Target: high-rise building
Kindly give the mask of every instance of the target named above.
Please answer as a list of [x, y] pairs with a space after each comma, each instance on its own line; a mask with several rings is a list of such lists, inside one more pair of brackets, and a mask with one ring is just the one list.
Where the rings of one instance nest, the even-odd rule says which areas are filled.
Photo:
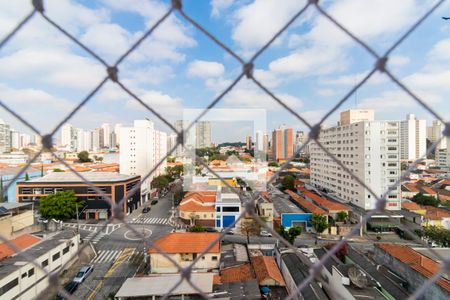
[[285, 160], [289, 158], [293, 155], [293, 133], [292, 128], [286, 128], [284, 125], [277, 129], [272, 132], [272, 159], [277, 161], [280, 160]]
[[21, 133], [20, 136], [20, 148], [24, 148], [28, 147], [28, 146], [31, 142], [31, 137], [30, 135], [25, 133]]
[[10, 152], [11, 148], [11, 137], [10, 128], [9, 124], [6, 124], [1, 118], [0, 120], [0, 153], [6, 153]]
[[269, 135], [266, 133], [264, 133], [263, 136], [263, 149], [264, 153], [268, 153], [269, 149]]
[[76, 135], [76, 131], [74, 127], [70, 124], [67, 123], [62, 126], [61, 131], [61, 146], [66, 149], [70, 151], [75, 150], [76, 146], [75, 144], [76, 142], [76, 138], [75, 140]]
[[196, 148], [202, 148], [211, 147], [211, 123], [208, 121], [200, 121], [195, 124], [196, 132]]
[[423, 156], [426, 152], [426, 120], [420, 120], [416, 118], [413, 114], [408, 114], [406, 120], [401, 121], [400, 126], [400, 151], [402, 160], [414, 160], [418, 159]]
[[20, 140], [20, 133], [17, 131], [13, 129], [11, 129], [11, 148], [18, 150], [21, 149]]
[[[400, 121], [375, 121], [371, 119], [371, 115], [367, 114], [367, 121], [359, 118], [353, 123], [349, 123], [345, 120], [341, 119], [340, 125], [320, 130], [319, 140], [321, 144], [350, 170], [353, 174], [348, 174], [312, 140], [309, 148], [310, 154], [311, 184], [319, 188], [325, 189], [332, 195], [338, 198], [352, 203], [366, 210], [375, 208], [376, 199], [361, 185], [353, 178], [356, 176], [370, 187], [376, 195], [381, 196], [394, 184], [400, 175]], [[387, 194], [387, 202], [386, 209], [393, 210], [401, 210], [400, 188], [396, 187]]]
[[[155, 130], [153, 122], [146, 120], [135, 120], [132, 127], [122, 127], [120, 130], [120, 173], [130, 175], [139, 175], [143, 178], [155, 168], [157, 164], [166, 154], [167, 140], [164, 134]], [[150, 183], [155, 175], [161, 173], [165, 168], [165, 162], [159, 166], [155, 172], [142, 182], [141, 190], [144, 201], [148, 200], [151, 187]]]
[[[167, 151], [171, 151], [175, 146], [177, 142], [177, 135], [176, 133], [172, 133], [167, 136]], [[172, 156], [176, 155], [176, 151], [175, 151], [171, 154]]]
[[251, 150], [253, 147], [252, 137], [251, 136], [247, 136], [246, 139], [246, 148], [247, 150]]
[[103, 148], [104, 148], [104, 137], [103, 128], [97, 128], [93, 130], [93, 141], [92, 150], [97, 151]]
[[77, 128], [76, 131], [76, 141], [75, 145], [76, 145], [75, 149], [77, 152], [84, 151], [88, 151], [85, 146], [84, 134], [84, 130], [81, 128]]
[[93, 131], [84, 131], [83, 134], [83, 140], [84, 146], [86, 151], [90, 151], [93, 150]]
[[101, 126], [101, 127], [103, 131], [103, 147], [108, 148], [112, 147], [111, 146], [111, 129], [109, 124], [107, 123], [103, 123]]
[[[298, 151], [299, 148], [303, 146], [303, 145], [306, 141], [307, 137], [304, 131], [296, 131], [294, 145], [294, 150], [295, 152]], [[305, 153], [307, 152], [307, 149], [303, 148], [302, 152]]]
[[124, 125], [120, 123], [117, 123], [114, 128], [114, 130], [116, 142], [114, 146], [119, 146], [120, 142], [120, 128]]
[[[433, 121], [432, 125], [427, 127], [427, 139], [431, 142], [433, 143], [439, 140], [443, 136], [443, 132], [445, 128], [445, 124], [444, 124], [438, 120], [434, 120], [436, 121]], [[447, 139], [443, 138], [436, 146], [435, 150], [443, 149], [447, 148], [448, 144], [448, 143]]]
[[368, 109], [351, 109], [340, 113], [340, 125], [346, 125], [362, 121], [373, 121], [374, 119], [374, 110]]

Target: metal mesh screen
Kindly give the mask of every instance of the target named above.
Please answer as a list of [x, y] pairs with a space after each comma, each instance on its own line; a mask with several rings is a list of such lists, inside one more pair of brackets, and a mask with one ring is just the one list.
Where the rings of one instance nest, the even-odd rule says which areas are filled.
[[[438, 1], [432, 6], [409, 28], [405, 28], [404, 33], [387, 51], [381, 54], [368, 44], [348, 30], [328, 13], [317, 0], [309, 0], [303, 7], [299, 7], [294, 16], [262, 47], [248, 60], [244, 59], [201, 25], [201, 20], [195, 20], [183, 10], [182, 0], [173, 0], [169, 9], [111, 66], [103, 58], [46, 14], [44, 0], [32, 0], [32, 11], [0, 42], [0, 51], [33, 18], [42, 18], [58, 31], [62, 37], [69, 39], [105, 67], [105, 75], [99, 81], [95, 88], [90, 91], [69, 114], [65, 116], [51, 132], [43, 133], [37, 128], [30, 124], [20, 111], [15, 111], [6, 105], [4, 101], [0, 100], [0, 106], [31, 130], [42, 137], [42, 148], [24, 168], [12, 179], [11, 183], [22, 176], [43, 151], [51, 152], [57, 161], [63, 164], [99, 194], [103, 194], [100, 190], [52, 151], [52, 139], [56, 132], [98, 93], [108, 80], [115, 83], [133, 99], [173, 130], [178, 136], [176, 147], [169, 150], [166, 157], [155, 166], [142, 180], [147, 179], [179, 145], [183, 145], [183, 132], [178, 132], [172, 124], [153, 107], [146, 103], [121, 80], [119, 74], [121, 63], [164, 23], [170, 15], [176, 14], [190, 24], [241, 64], [242, 68], [240, 73], [204, 110], [184, 131], [189, 129], [206, 114], [208, 110], [214, 107], [245, 77], [252, 82], [294, 116], [310, 130], [307, 142], [288, 159], [270, 179], [267, 184], [273, 183], [290, 162], [311, 142], [315, 143], [335, 162], [358, 183], [366, 189], [376, 200], [376, 209], [367, 212], [362, 221], [354, 226], [350, 233], [332, 247], [323, 258], [311, 265], [309, 275], [287, 299], [293, 298], [314, 280], [318, 280], [327, 285], [318, 275], [325, 261], [339, 249], [349, 238], [358, 233], [359, 229], [370, 217], [379, 212], [390, 215], [391, 211], [385, 210], [386, 200], [389, 191], [397, 187], [421, 159], [411, 164], [381, 197], [373, 192], [368, 185], [354, 174], [336, 157], [321, 144], [319, 137], [320, 128], [324, 121], [340, 108], [343, 104], [377, 72], [385, 74], [390, 80], [419, 104], [435, 118], [446, 124], [444, 135], [450, 137], [450, 126], [436, 110], [432, 108], [396, 77], [388, 68], [388, 60], [391, 53], [429, 17], [445, 0]], [[267, 49], [271, 44], [297, 20], [309, 10], [315, 10], [369, 53], [373, 58], [373, 68], [350, 90], [315, 124], [310, 123], [267, 87], [253, 74], [253, 64]], [[296, 250], [294, 246], [284, 239], [275, 231], [267, 227], [265, 223], [254, 211], [255, 201], [261, 194], [257, 191], [250, 196], [232, 187], [204, 162], [199, 160], [203, 167], [219, 177], [223, 183], [239, 196], [245, 208], [237, 222], [246, 215], [250, 216], [287, 247]], [[186, 268], [182, 267], [149, 240], [148, 245], [155, 248], [175, 265], [182, 275], [180, 280], [164, 298], [165, 298], [186, 279], [204, 298], [208, 298], [190, 279], [192, 267], [214, 244], [212, 244]], [[411, 295], [410, 299], [417, 299], [448, 270], [450, 260], [441, 256], [430, 248], [433, 253], [442, 260], [441, 268]], [[108, 196], [103, 199], [111, 205], [114, 216], [105, 222], [104, 228], [115, 219], [144, 240], [144, 236], [124, 220], [123, 203], [127, 199], [123, 199], [116, 205]], [[47, 275], [51, 283], [49, 289], [57, 288], [59, 293], [71, 298], [65, 291], [58, 280], [58, 272], [50, 273], [30, 257], [26, 258]], [[21, 251], [0, 234], [0, 239], [17, 252]], [[424, 243], [413, 231], [403, 228], [420, 243]], [[220, 234], [216, 241], [220, 241], [233, 224]], [[428, 152], [433, 151], [439, 141], [436, 141]], [[86, 243], [80, 247], [79, 252], [89, 244]], [[135, 185], [132, 192], [140, 187]], [[100, 234], [100, 229], [92, 238]], [[4, 190], [8, 191], [8, 185]]]

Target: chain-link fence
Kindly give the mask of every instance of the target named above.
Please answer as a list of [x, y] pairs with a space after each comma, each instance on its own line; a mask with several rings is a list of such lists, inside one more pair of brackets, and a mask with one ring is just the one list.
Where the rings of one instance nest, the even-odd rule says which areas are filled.
[[[321, 143], [319, 136], [321, 125], [376, 73], [383, 73], [394, 83], [434, 117], [445, 124], [444, 137], [450, 137], [450, 125], [438, 113], [397, 78], [388, 68], [388, 60], [391, 53], [427, 19], [445, 0], [437, 1], [411, 27], [406, 29], [403, 35], [384, 53], [380, 54], [370, 45], [348, 30], [324, 9], [318, 0], [308, 0], [283, 27], [248, 60], [244, 59], [204, 27], [199, 20], [194, 19], [186, 13], [181, 0], [173, 0], [167, 12], [158, 19], [113, 65], [109, 65], [103, 58], [46, 14], [44, 0], [32, 0], [32, 10], [0, 43], [0, 51], [33, 18], [43, 18], [66, 38], [68, 38], [105, 67], [105, 75], [96, 86], [68, 115], [64, 117], [50, 133], [45, 134], [28, 122], [19, 111], [14, 111], [1, 100], [0, 106], [31, 130], [42, 138], [42, 148], [30, 161], [10, 182], [11, 184], [21, 177], [43, 151], [51, 152], [55, 158], [99, 194], [104, 194], [70, 165], [54, 153], [52, 140], [56, 132], [96, 95], [108, 81], [115, 83], [132, 98], [175, 132], [178, 137], [176, 144], [166, 155], [141, 181], [148, 179], [153, 173], [183, 142], [183, 132], [179, 132], [170, 122], [153, 107], [145, 102], [120, 79], [119, 70], [121, 63], [164, 23], [172, 14], [176, 14], [190, 24], [241, 64], [242, 70], [229, 86], [212, 101], [184, 131], [191, 129], [209, 110], [217, 105], [244, 77], [251, 81], [265, 93], [310, 129], [308, 140], [277, 171], [268, 181], [268, 185], [272, 184], [295, 157], [311, 142], [315, 143], [346, 173], [369, 192], [376, 201], [376, 208], [367, 212], [346, 236], [338, 242], [318, 261], [310, 266], [310, 274], [286, 299], [292, 299], [314, 280], [320, 281], [324, 286], [329, 285], [319, 275], [324, 264], [350, 238], [358, 233], [361, 227], [375, 214], [381, 212], [390, 216], [392, 212], [385, 209], [387, 196], [390, 191], [398, 187], [423, 157], [412, 163], [381, 197], [377, 194], [360, 178], [354, 174]], [[307, 10], [314, 10], [333, 24], [364, 49], [373, 57], [373, 68], [347, 93], [315, 124], [311, 123], [263, 84], [253, 73], [254, 62], [266, 51], [268, 47], [296, 21], [306, 14]], [[234, 193], [239, 196], [244, 208], [239, 218], [222, 232], [212, 244], [208, 247], [186, 268], [180, 266], [157, 246], [145, 238], [142, 234], [124, 220], [123, 202], [125, 198], [116, 204], [107, 195], [102, 198], [111, 205], [112, 217], [104, 223], [104, 228], [114, 220], [118, 220], [126, 227], [174, 264], [179, 270], [182, 279], [162, 298], [168, 298], [171, 293], [185, 280], [205, 298], [210, 298], [190, 280], [191, 271], [200, 258], [212, 248], [216, 242], [220, 242], [226, 233], [245, 216], [250, 216], [288, 248], [297, 249], [266, 224], [255, 212], [255, 202], [261, 192], [255, 192], [250, 196], [231, 186], [202, 160], [197, 160], [203, 167], [216, 176]], [[420, 298], [449, 268], [450, 259], [443, 257], [431, 248], [433, 254], [441, 260], [441, 267], [421, 286], [409, 297], [413, 299]], [[72, 298], [62, 287], [58, 279], [58, 271], [50, 273], [30, 257], [25, 257], [47, 275], [50, 282], [49, 289], [56, 289], [67, 298]], [[0, 235], [0, 239], [16, 252], [21, 252], [16, 246]], [[402, 228], [418, 241], [428, 247], [415, 233], [406, 228]], [[439, 140], [432, 145], [427, 154], [433, 152]], [[79, 252], [89, 245], [85, 243], [80, 247]], [[134, 187], [132, 193], [141, 187], [139, 185]], [[91, 238], [93, 239], [99, 234], [100, 230]], [[62, 266], [59, 270], [64, 270], [66, 266]], [[9, 185], [3, 189], [8, 191]], [[41, 295], [47, 294], [46, 290]]]

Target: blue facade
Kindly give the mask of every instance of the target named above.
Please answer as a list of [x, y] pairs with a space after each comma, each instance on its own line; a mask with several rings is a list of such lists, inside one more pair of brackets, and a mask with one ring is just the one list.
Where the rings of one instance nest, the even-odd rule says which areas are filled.
[[[15, 181], [9, 186], [7, 193], [7, 202], [16, 202], [16, 182], [19, 181], [23, 181], [25, 178], [25, 173], [24, 173]], [[10, 184], [11, 180], [13, 179], [15, 175], [4, 175], [2, 176], [3, 182], [3, 187], [6, 188], [6, 186]], [[33, 172], [28, 172], [28, 175], [30, 179], [41, 177], [41, 172], [39, 171], [35, 171]]]
[[[312, 218], [312, 213], [283, 213], [281, 216], [281, 223], [285, 228], [289, 228], [294, 226], [295, 225], [303, 227], [307, 230], [312, 230], [311, 220]], [[295, 224], [295, 223], [299, 223], [300, 224]]]

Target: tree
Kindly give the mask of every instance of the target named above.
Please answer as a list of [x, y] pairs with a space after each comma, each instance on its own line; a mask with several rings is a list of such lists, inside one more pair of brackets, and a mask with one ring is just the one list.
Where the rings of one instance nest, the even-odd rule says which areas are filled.
[[422, 193], [417, 193], [419, 194], [414, 195], [412, 199], [412, 201], [416, 202], [417, 204], [424, 205], [428, 205], [436, 207], [439, 206], [440, 202], [439, 200], [434, 197], [430, 196], [423, 195]]
[[89, 153], [86, 151], [82, 151], [78, 153], [78, 157], [79, 161], [83, 163], [84, 162], [89, 162], [93, 161], [89, 158]]
[[247, 238], [247, 244], [251, 243], [250, 242], [250, 236], [255, 235], [259, 235], [261, 231], [261, 225], [256, 221], [252, 218], [246, 218], [241, 221], [241, 231]]
[[301, 234], [302, 230], [302, 228], [297, 226], [292, 227], [287, 230], [286, 229], [282, 224], [277, 230], [277, 231], [280, 235], [281, 236], [291, 244], [294, 244], [295, 238]]
[[293, 191], [295, 190], [294, 183], [295, 180], [293, 176], [289, 175], [286, 175], [282, 180], [282, 186], [284, 190], [288, 189]]
[[31, 180], [30, 179], [29, 174], [27, 173], [25, 173], [25, 181]]
[[191, 227], [190, 230], [192, 232], [204, 232], [205, 230], [205, 228], [201, 225], [195, 225]]
[[42, 197], [40, 201], [39, 211], [42, 216], [48, 219], [53, 218], [59, 220], [66, 220], [71, 218], [75, 216], [77, 206], [80, 208], [86, 204], [82, 201], [78, 201], [73, 190], [68, 190], [66, 191], [62, 191]]
[[431, 226], [427, 226], [423, 227], [423, 235], [424, 237], [433, 241], [442, 247], [450, 247], [450, 231], [440, 226], [429, 225]]
[[63, 172], [65, 171], [59, 168], [55, 168], [54, 170], [53, 168], [53, 172]]
[[311, 223], [316, 232], [320, 234], [325, 231], [328, 227], [327, 217], [326, 215], [314, 214], [313, 213]]
[[169, 181], [165, 175], [159, 175], [152, 180], [151, 185], [152, 188], [161, 189], [168, 187]]
[[270, 167], [279, 167], [279, 164], [276, 162], [269, 162], [268, 165]]
[[209, 160], [211, 161], [216, 160], [226, 161], [228, 158], [228, 156], [227, 155], [218, 153], [219, 154], [215, 154], [211, 156], [210, 156]]
[[180, 190], [175, 191], [173, 198], [174, 196], [174, 206], [178, 206], [182, 199], [183, 199], [184, 195], [184, 193], [182, 189], [178, 189]]
[[337, 213], [336, 216], [338, 222], [344, 222], [348, 219], [348, 215], [347, 212], [343, 211], [341, 211]]

